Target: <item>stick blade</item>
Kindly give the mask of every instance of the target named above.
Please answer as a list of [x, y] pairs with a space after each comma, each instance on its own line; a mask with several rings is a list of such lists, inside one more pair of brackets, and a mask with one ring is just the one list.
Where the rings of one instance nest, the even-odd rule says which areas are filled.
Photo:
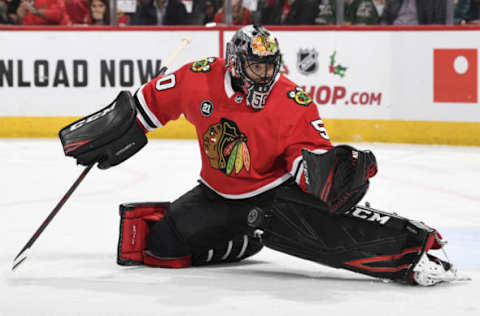
[[28, 248], [24, 250], [26, 251], [21, 252], [17, 255], [13, 261], [12, 271], [14, 271], [28, 258], [29, 252], [29, 248]]

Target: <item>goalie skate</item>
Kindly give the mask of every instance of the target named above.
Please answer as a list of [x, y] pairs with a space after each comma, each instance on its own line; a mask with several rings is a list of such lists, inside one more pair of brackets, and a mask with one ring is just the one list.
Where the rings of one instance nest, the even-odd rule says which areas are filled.
[[424, 253], [416, 265], [413, 270], [412, 278], [418, 285], [423, 286], [432, 286], [439, 283], [443, 282], [466, 281], [472, 280], [466, 276], [459, 275], [455, 266], [447, 262], [441, 260], [431, 255]]

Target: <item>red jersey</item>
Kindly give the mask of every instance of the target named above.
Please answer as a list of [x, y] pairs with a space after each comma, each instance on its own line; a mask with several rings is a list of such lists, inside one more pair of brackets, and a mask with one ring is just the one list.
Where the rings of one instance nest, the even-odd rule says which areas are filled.
[[145, 130], [150, 131], [184, 115], [187, 120], [195, 126], [201, 153], [202, 165], [200, 180], [206, 185], [224, 197], [234, 199], [247, 198], [264, 192], [277, 186], [293, 177], [299, 185], [305, 189], [301, 150], [305, 148], [314, 151], [324, 152], [332, 147], [317, 108], [310, 96], [283, 75], [278, 75], [276, 81], [266, 102], [264, 109], [257, 111], [246, 104], [245, 95], [232, 89], [230, 73], [226, 69], [224, 59], [211, 57], [185, 65], [176, 72], [156, 78], [142, 86], [136, 93], [138, 111], [137, 120]]
[[51, 24], [60, 25], [70, 25], [71, 23], [69, 16], [66, 13], [64, 2], [61, 0], [35, 0], [34, 7], [40, 10], [44, 11], [45, 18], [35, 15], [28, 11], [23, 19], [23, 25], [47, 25]]
[[[65, 9], [72, 22], [72, 24], [81, 24], [84, 22], [85, 16], [89, 14], [89, 0], [66, 0], [64, 1], [65, 5]], [[109, 14], [108, 11], [107, 14]]]

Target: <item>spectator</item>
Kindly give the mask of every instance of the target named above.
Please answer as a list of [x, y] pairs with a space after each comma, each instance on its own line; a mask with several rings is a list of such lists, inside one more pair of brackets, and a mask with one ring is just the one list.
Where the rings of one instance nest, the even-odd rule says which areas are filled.
[[281, 24], [290, 25], [313, 25], [318, 12], [317, 0], [267, 0], [263, 9], [262, 10], [262, 24], [267, 25], [277, 25]]
[[218, 10], [217, 2], [213, 0], [206, 0], [205, 3], [204, 14], [202, 24], [204, 25], [208, 23], [213, 22], [215, 16]]
[[[232, 0], [232, 25], [246, 25], [252, 23], [251, 18], [251, 13], [249, 9], [243, 7], [243, 0]], [[219, 24], [224, 23], [225, 15], [224, 11], [225, 3], [224, 5], [216, 14], [213, 21]]]
[[11, 24], [18, 24], [18, 21], [17, 10], [20, 4], [21, 0], [11, 0], [8, 6], [7, 15], [8, 22]]
[[381, 21], [382, 24], [397, 25], [407, 25], [430, 24], [446, 24], [446, 0], [387, 0], [386, 5], [383, 11]]
[[[345, 25], [364, 25], [379, 24], [379, 16], [375, 5], [372, 0], [345, 0], [344, 5], [344, 20]], [[315, 23], [321, 25], [336, 24], [336, 0], [325, 0], [319, 4], [318, 16], [315, 19]]]
[[66, 13], [63, 0], [21, 0], [16, 11], [16, 23], [26, 25], [70, 25], [71, 23], [69, 16]]
[[315, 19], [315, 24], [322, 25], [332, 25], [336, 24], [336, 0], [319, 0], [318, 5], [318, 13]]
[[458, 0], [455, 6], [454, 17], [454, 24], [480, 24], [480, 0]]
[[[213, 2], [213, 0], [192, 0], [192, 9], [190, 14], [187, 9], [187, 16], [189, 24], [196, 25], [201, 25], [205, 24], [204, 21], [208, 18], [206, 17], [207, 11], [207, 2]], [[213, 15], [211, 18], [213, 19]]]
[[370, 0], [345, 0], [345, 25], [367, 25], [378, 24], [380, 19], [376, 8], [374, 3]]
[[[91, 25], [110, 25], [110, 15], [109, 0], [89, 0], [89, 10], [87, 14], [84, 19], [84, 24]], [[117, 23], [120, 25], [128, 25], [129, 20], [127, 15], [126, 15], [121, 11], [117, 11]]]
[[7, 12], [8, 10], [7, 3], [2, 0], [0, 0], [0, 24], [6, 24], [8, 23]]
[[89, 0], [65, 0], [65, 7], [66, 11], [70, 18], [72, 22], [72, 24], [81, 24], [85, 23], [85, 17], [88, 15], [89, 11]]
[[185, 5], [178, 0], [140, 0], [135, 13], [132, 19], [132, 25], [178, 25], [187, 24], [188, 20]]

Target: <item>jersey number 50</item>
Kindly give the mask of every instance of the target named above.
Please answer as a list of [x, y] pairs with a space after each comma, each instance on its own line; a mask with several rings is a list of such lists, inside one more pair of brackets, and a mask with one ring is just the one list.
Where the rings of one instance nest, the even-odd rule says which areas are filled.
[[323, 122], [321, 119], [317, 119], [319, 120], [312, 121], [311, 124], [315, 130], [319, 131], [321, 136], [322, 137], [327, 140], [329, 140], [329, 137]]
[[176, 81], [175, 74], [173, 73], [171, 74], [169, 74], [159, 79], [156, 83], [155, 88], [159, 91], [166, 90], [172, 88], [176, 85]]

